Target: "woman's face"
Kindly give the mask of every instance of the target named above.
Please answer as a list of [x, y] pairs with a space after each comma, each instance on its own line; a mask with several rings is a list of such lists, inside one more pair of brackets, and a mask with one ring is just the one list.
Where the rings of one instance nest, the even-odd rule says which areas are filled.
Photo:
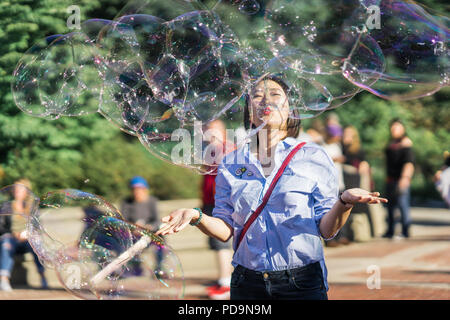
[[405, 130], [404, 125], [398, 122], [394, 122], [391, 126], [390, 129], [391, 135], [393, 139], [398, 139], [403, 137], [405, 133]]
[[289, 106], [286, 94], [281, 86], [277, 82], [270, 80], [261, 80], [252, 91], [250, 95], [250, 116], [253, 122], [258, 128], [264, 121], [267, 122], [266, 126], [279, 129], [286, 129], [289, 112]]

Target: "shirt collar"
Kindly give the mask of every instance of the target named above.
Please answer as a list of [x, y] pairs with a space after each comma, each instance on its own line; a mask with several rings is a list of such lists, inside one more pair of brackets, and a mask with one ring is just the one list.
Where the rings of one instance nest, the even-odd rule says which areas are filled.
[[287, 148], [291, 147], [292, 146], [297, 145], [298, 143], [297, 139], [296, 139], [293, 137], [288, 137], [283, 140], [282, 141], [286, 147]]

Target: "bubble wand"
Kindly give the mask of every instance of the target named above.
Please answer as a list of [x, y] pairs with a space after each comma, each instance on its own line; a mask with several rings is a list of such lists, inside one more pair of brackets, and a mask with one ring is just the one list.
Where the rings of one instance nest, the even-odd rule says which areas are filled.
[[98, 285], [102, 281], [108, 276], [115, 271], [121, 267], [129, 261], [134, 257], [142, 252], [152, 241], [151, 237], [147, 235], [143, 235], [138, 241], [127, 250], [121, 254], [104, 268], [95, 275], [90, 279], [90, 283], [94, 286]]

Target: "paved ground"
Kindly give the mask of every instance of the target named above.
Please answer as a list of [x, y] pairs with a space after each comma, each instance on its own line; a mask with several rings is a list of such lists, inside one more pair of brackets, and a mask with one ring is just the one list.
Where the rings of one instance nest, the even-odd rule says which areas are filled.
[[[446, 300], [450, 299], [450, 210], [414, 207], [412, 211], [413, 224], [411, 230], [412, 237], [407, 240], [389, 240], [376, 238], [364, 243], [355, 243], [335, 248], [325, 248], [326, 263], [328, 267], [329, 299], [374, 299], [431, 299]], [[206, 237], [194, 228], [188, 228], [177, 235], [168, 237], [168, 241], [180, 258], [185, 274], [185, 299], [207, 299], [205, 288], [216, 276], [216, 265], [215, 256], [207, 247]], [[47, 270], [47, 275], [50, 281], [51, 290], [39, 290], [26, 286], [15, 285], [15, 291], [8, 293], [0, 291], [0, 299], [76, 299], [62, 288], [52, 270]], [[61, 215], [54, 221], [56, 230], [62, 230], [60, 226], [64, 225], [64, 231], [71, 230], [75, 232], [80, 229], [76, 222], [81, 214], [75, 210], [64, 214], [65, 220]], [[175, 207], [193, 207], [197, 205], [197, 199], [187, 201], [167, 201], [160, 204], [161, 213], [165, 214]], [[33, 263], [28, 256], [24, 265], [28, 271], [27, 280], [33, 288], [39, 284]]]

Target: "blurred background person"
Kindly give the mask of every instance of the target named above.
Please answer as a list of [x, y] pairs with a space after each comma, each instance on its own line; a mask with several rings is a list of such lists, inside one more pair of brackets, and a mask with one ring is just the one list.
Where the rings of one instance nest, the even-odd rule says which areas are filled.
[[345, 158], [343, 154], [341, 141], [343, 132], [342, 128], [339, 122], [337, 114], [331, 113], [327, 116], [326, 125], [326, 133], [325, 142], [323, 146], [330, 157], [333, 161], [338, 171], [339, 183], [339, 191], [341, 192], [345, 190], [345, 187], [343, 177], [342, 165], [345, 161]]
[[[224, 155], [230, 151], [234, 150], [235, 146], [229, 142], [226, 136], [226, 128], [223, 122], [219, 120], [215, 120], [207, 124], [205, 129], [208, 133], [208, 147], [212, 154], [209, 163], [214, 169], [210, 174], [204, 175], [201, 187], [202, 208], [202, 212], [212, 217], [212, 212], [215, 206], [215, 180], [217, 173], [217, 165], [219, 165]], [[233, 253], [231, 249], [231, 239], [226, 242], [221, 241], [209, 236], [208, 242], [209, 248], [215, 252], [218, 269], [218, 278], [215, 284], [207, 288], [207, 293], [209, 298], [215, 300], [220, 300], [229, 299], [230, 295], [230, 286], [231, 276], [233, 269], [231, 262]]]
[[[326, 124], [325, 128], [326, 132], [325, 142], [323, 146], [325, 150], [333, 161], [338, 173], [339, 192], [343, 192], [345, 188], [343, 172], [343, 164], [345, 160], [342, 149], [342, 142], [341, 142], [343, 131], [336, 113], [330, 113], [326, 119]], [[326, 241], [326, 245], [330, 247], [335, 247], [344, 244], [344, 245], [349, 244], [352, 236], [351, 227], [352, 217], [350, 214], [348, 221], [341, 229], [337, 235], [332, 240]]]
[[[343, 131], [342, 144], [345, 161], [343, 165], [344, 185], [345, 183], [346, 188], [362, 188], [366, 190], [373, 190], [371, 179], [370, 167], [366, 159], [364, 151], [361, 145], [361, 140], [357, 129], [353, 126], [346, 126]], [[374, 234], [373, 225], [368, 205], [365, 203], [358, 203], [354, 205], [352, 212], [353, 220], [356, 222], [361, 214], [365, 215], [370, 228], [368, 236], [373, 238]], [[353, 223], [352, 232], [352, 240], [358, 240], [358, 234], [363, 233], [363, 230], [354, 230], [359, 227]]]
[[[159, 228], [159, 214], [157, 208], [158, 199], [150, 194], [149, 184], [146, 179], [140, 176], [135, 176], [130, 180], [129, 185], [132, 192], [132, 195], [124, 200], [121, 204], [121, 212], [125, 220], [154, 232]], [[139, 262], [135, 260], [131, 260], [128, 266], [129, 272], [134, 275], [139, 275], [143, 273]], [[159, 248], [156, 252], [156, 261], [155, 272], [159, 272], [161, 269], [164, 253], [163, 249]]]
[[339, 132], [339, 135], [342, 136], [342, 126], [340, 123], [339, 116], [334, 112], [329, 112], [326, 117], [325, 120], [325, 128], [327, 132], [332, 131]]
[[13, 215], [4, 215], [0, 216], [0, 290], [5, 291], [11, 291], [10, 277], [14, 266], [14, 256], [19, 254], [32, 253], [37, 269], [41, 279], [41, 287], [47, 290], [48, 284], [45, 275], [45, 269], [38, 257], [27, 240], [26, 219], [25, 215], [30, 215], [33, 206], [32, 199], [29, 197], [31, 189], [31, 182], [27, 179], [21, 179], [15, 182], [14, 193], [14, 200], [11, 205], [11, 208], [2, 208], [6, 212], [11, 212]]
[[450, 152], [446, 151], [444, 153], [444, 164], [441, 169], [437, 171], [434, 177], [434, 181], [437, 189], [439, 193], [440, 193], [448, 208], [450, 208]]
[[387, 206], [388, 212], [388, 228], [383, 237], [393, 238], [395, 231], [395, 211], [398, 207], [401, 214], [402, 232], [402, 236], [406, 238], [410, 236], [409, 228], [411, 223], [410, 212], [410, 185], [414, 172], [414, 154], [412, 148], [413, 144], [411, 140], [407, 135], [405, 127], [403, 123], [400, 119], [396, 118], [390, 122], [390, 141], [385, 149], [387, 177], [386, 180], [386, 197], [388, 200]]

